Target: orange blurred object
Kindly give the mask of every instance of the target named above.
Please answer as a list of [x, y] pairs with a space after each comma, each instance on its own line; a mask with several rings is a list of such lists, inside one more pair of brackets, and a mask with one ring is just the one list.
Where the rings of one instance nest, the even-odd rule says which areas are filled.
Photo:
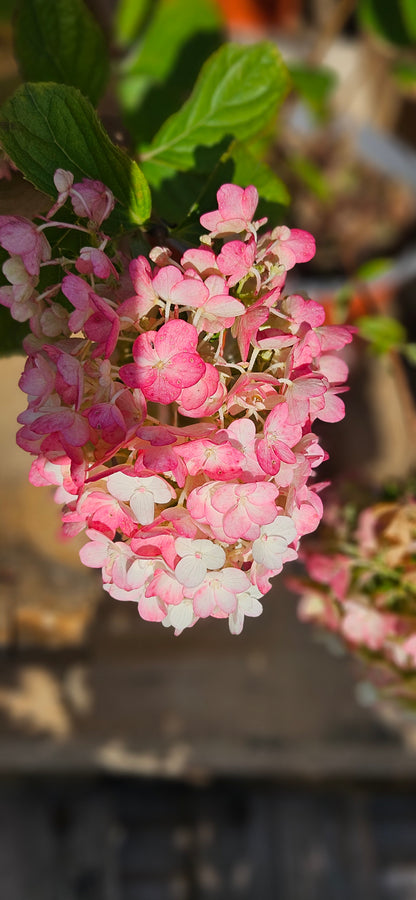
[[227, 22], [232, 27], [237, 27], [261, 29], [270, 26], [278, 26], [282, 28], [291, 30], [298, 25], [302, 6], [302, 0], [217, 0], [222, 9]]

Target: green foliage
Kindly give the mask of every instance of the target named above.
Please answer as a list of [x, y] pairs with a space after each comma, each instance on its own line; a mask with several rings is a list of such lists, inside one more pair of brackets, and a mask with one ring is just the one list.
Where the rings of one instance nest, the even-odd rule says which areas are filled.
[[53, 81], [75, 86], [95, 104], [98, 100], [108, 79], [109, 63], [104, 36], [99, 26], [82, 0], [19, 0], [15, 25], [15, 42], [16, 54], [24, 80], [35, 82]]
[[121, 67], [119, 93], [127, 124], [134, 141], [149, 142], [167, 117], [177, 110], [188, 97], [202, 64], [219, 46], [222, 40], [221, 19], [214, 0], [200, 0], [196, 3], [192, 0], [159, 0], [154, 6], [151, 20], [143, 36], [129, 54]]
[[300, 63], [292, 63], [288, 66], [293, 86], [302, 99], [306, 102], [318, 118], [323, 119], [329, 114], [329, 100], [337, 82], [337, 77], [334, 71], [322, 66], [318, 67]]
[[11, 317], [9, 309], [2, 306], [0, 308], [0, 357], [9, 356], [18, 353], [23, 353], [22, 343], [29, 330], [27, 323], [20, 323], [16, 321]]
[[65, 85], [28, 83], [20, 87], [0, 111], [0, 138], [4, 149], [27, 179], [39, 189], [52, 197], [57, 196], [52, 177], [56, 169], [63, 168], [72, 172], [78, 181], [84, 177], [100, 180], [111, 189], [122, 207], [113, 214], [113, 226], [130, 227], [141, 224], [150, 216], [150, 194], [147, 182], [136, 163], [112, 143], [90, 103], [77, 89]]
[[296, 176], [302, 181], [306, 188], [310, 190], [321, 202], [325, 203], [331, 201], [331, 188], [328, 180], [318, 166], [307, 157], [302, 155], [291, 156], [289, 161], [290, 167]]
[[119, 0], [114, 17], [114, 27], [115, 37], [118, 43], [123, 46], [127, 45], [135, 40], [138, 35], [143, 24], [145, 22], [151, 6], [151, 0]]
[[358, 7], [359, 16], [362, 27], [381, 38], [386, 42], [401, 46], [411, 46], [415, 44], [416, 38], [416, 5], [415, 0], [360, 0]]
[[374, 258], [362, 264], [356, 271], [355, 276], [355, 280], [358, 280], [362, 282], [368, 282], [380, 277], [388, 272], [392, 266], [392, 260], [385, 257], [381, 257], [377, 258]]
[[[157, 211], [173, 223], [181, 221], [196, 202], [207, 181], [222, 159], [226, 159], [234, 140], [241, 142], [256, 136], [269, 125], [285, 95], [288, 84], [287, 69], [273, 44], [265, 42], [247, 47], [226, 43], [203, 66], [191, 96], [178, 112], [172, 115], [155, 136], [151, 144], [142, 148], [141, 157], [143, 170], [153, 189]], [[217, 187], [225, 180], [223, 176], [217, 183]], [[236, 166], [229, 162], [232, 173]]]
[[15, 4], [14, 0], [0, 0], [0, 21], [8, 21], [12, 14]]
[[288, 205], [290, 198], [287, 188], [281, 180], [268, 165], [255, 157], [248, 147], [240, 143], [236, 143], [231, 152], [231, 157], [235, 166], [233, 174], [233, 181], [237, 184], [245, 188], [251, 184], [255, 185], [260, 195], [264, 200], [284, 206]]
[[393, 75], [398, 85], [403, 89], [416, 91], [416, 61], [398, 60], [393, 65], [392, 69]]
[[363, 316], [357, 320], [359, 335], [370, 343], [374, 352], [378, 354], [386, 353], [392, 350], [401, 350], [407, 339], [406, 330], [400, 322], [390, 316]]
[[416, 366], [416, 343], [406, 343], [401, 349], [402, 354], [411, 365]]
[[[0, 357], [8, 356], [17, 353], [23, 353], [22, 342], [29, 331], [28, 323], [19, 323], [11, 317], [9, 308], [0, 306]], [[9, 254], [0, 246], [0, 282], [1, 286], [8, 285], [7, 279], [2, 274], [1, 269], [5, 261], [9, 258]]]

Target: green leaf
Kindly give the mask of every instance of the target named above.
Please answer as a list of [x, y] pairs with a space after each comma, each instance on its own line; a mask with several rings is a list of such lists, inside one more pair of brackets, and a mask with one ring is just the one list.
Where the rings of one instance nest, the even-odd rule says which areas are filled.
[[393, 262], [392, 260], [384, 257], [372, 259], [361, 265], [356, 271], [355, 278], [360, 281], [371, 281], [384, 275], [391, 269]]
[[411, 365], [416, 365], [416, 343], [408, 343], [401, 347], [401, 352], [407, 360]]
[[150, 140], [168, 116], [175, 112], [188, 97], [202, 64], [222, 43], [221, 19], [217, 5], [211, 0], [159, 0], [149, 25], [142, 39], [128, 57], [121, 69], [119, 95], [129, 129], [134, 138], [143, 143]]
[[298, 156], [292, 156], [289, 160], [290, 167], [294, 173], [312, 193], [320, 199], [324, 203], [331, 201], [331, 188], [328, 180], [320, 169], [311, 160], [304, 156]]
[[226, 160], [232, 142], [255, 137], [268, 126], [285, 94], [288, 82], [287, 71], [275, 47], [267, 42], [249, 47], [226, 44], [204, 64], [191, 96], [184, 106], [163, 125], [150, 146], [143, 151], [142, 167], [152, 187], [155, 209], [172, 224], [180, 223], [198, 201], [199, 196], [206, 193], [207, 181], [215, 198], [215, 192], [223, 181], [232, 179], [235, 166], [230, 159], [223, 168], [217, 168], [221, 160]]
[[363, 27], [390, 44], [395, 44], [401, 46], [413, 46], [416, 39], [416, 5], [414, 0], [360, 0], [358, 7], [359, 18]]
[[287, 70], [276, 48], [270, 43], [265, 42], [246, 47], [230, 43], [223, 46], [204, 64], [190, 98], [179, 111], [170, 117], [157, 134], [149, 147], [142, 148], [142, 160], [146, 169], [150, 165], [163, 165], [183, 171], [196, 167], [198, 150], [217, 145], [227, 137], [244, 140], [253, 136], [264, 128], [275, 114], [286, 93], [288, 85]]
[[9, 356], [18, 353], [23, 353], [22, 343], [24, 339], [29, 332], [28, 323], [20, 323], [16, 321], [11, 317], [9, 309], [0, 305], [0, 357]]
[[392, 69], [393, 75], [398, 85], [405, 90], [409, 90], [416, 91], [416, 62], [406, 61], [401, 61], [397, 60], [393, 65]]
[[29, 83], [20, 87], [0, 111], [0, 139], [6, 152], [28, 180], [40, 190], [52, 197], [57, 196], [52, 176], [57, 168], [63, 168], [72, 172], [77, 181], [85, 177], [100, 180], [113, 191], [122, 208], [117, 207], [112, 217], [114, 224], [130, 227], [141, 224], [150, 216], [150, 191], [146, 180], [138, 166], [121, 150], [112, 143], [90, 103], [77, 89], [65, 85]]
[[252, 184], [256, 186], [260, 197], [267, 201], [281, 205], [288, 205], [290, 198], [289, 192], [284, 184], [267, 164], [258, 159], [252, 154], [248, 148], [241, 144], [237, 143], [231, 151], [231, 157], [235, 166], [232, 181], [244, 188]]
[[14, 0], [0, 0], [0, 21], [9, 21], [12, 15], [15, 5]]
[[93, 103], [97, 102], [105, 86], [109, 71], [109, 62], [104, 36], [99, 26], [82, 0], [19, 0], [15, 28], [15, 48], [21, 71], [25, 80], [33, 82], [53, 81], [78, 87]]
[[406, 343], [407, 337], [406, 330], [402, 324], [394, 318], [385, 316], [365, 316], [358, 319], [357, 322], [360, 336], [371, 343], [374, 351], [378, 353], [385, 353], [391, 350], [398, 349]]
[[146, 166], [146, 174], [152, 188], [155, 211], [171, 225], [176, 225], [181, 222], [192, 212], [200, 209], [200, 199], [203, 195], [208, 205], [201, 208], [201, 212], [215, 208], [216, 193], [221, 183], [232, 181], [234, 167], [231, 159], [225, 161], [230, 142], [228, 138], [208, 150], [208, 154], [202, 147], [196, 155], [196, 165], [194, 169], [184, 172], [177, 171], [170, 166], [151, 161]]
[[331, 94], [335, 87], [337, 82], [337, 77], [334, 71], [325, 67], [319, 67], [298, 63], [291, 63], [289, 66], [289, 71], [294, 88], [302, 98], [319, 118], [324, 118], [328, 113], [328, 105]]
[[123, 46], [127, 45], [135, 40], [141, 29], [149, 13], [151, 4], [151, 0], [119, 0], [114, 17], [114, 30], [116, 39], [119, 44]]

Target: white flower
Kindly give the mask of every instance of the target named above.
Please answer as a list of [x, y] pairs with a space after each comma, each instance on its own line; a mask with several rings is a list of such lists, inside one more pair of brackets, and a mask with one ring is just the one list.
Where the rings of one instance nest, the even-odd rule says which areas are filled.
[[189, 588], [196, 587], [201, 584], [207, 573], [208, 569], [213, 570], [221, 569], [224, 564], [226, 559], [224, 550], [218, 545], [208, 540], [193, 540], [189, 538], [180, 537], [175, 540], [175, 548], [177, 553], [181, 558], [175, 569], [175, 576], [180, 583]]
[[167, 614], [162, 624], [166, 627], [171, 626], [175, 628], [175, 635], [179, 635], [184, 629], [192, 626], [197, 618], [194, 613], [192, 600], [188, 598], [184, 598], [179, 604], [174, 606], [172, 605], [167, 607]]
[[130, 476], [118, 471], [108, 476], [107, 481], [107, 488], [111, 495], [120, 501], [129, 502], [130, 507], [138, 522], [143, 525], [151, 524], [154, 519], [154, 504], [166, 504], [176, 496], [175, 492], [163, 478], [156, 476], [140, 477]]
[[272, 570], [281, 568], [283, 563], [282, 557], [290, 543], [296, 539], [297, 533], [293, 520], [287, 516], [277, 516], [275, 520], [271, 524], [262, 526], [260, 537], [253, 542], [253, 558], [258, 564], [263, 565], [267, 568]]
[[240, 634], [242, 630], [244, 622], [244, 616], [257, 617], [262, 613], [262, 606], [258, 598], [262, 596], [261, 592], [254, 585], [247, 590], [237, 595], [237, 607], [228, 617], [230, 633], [235, 634]]

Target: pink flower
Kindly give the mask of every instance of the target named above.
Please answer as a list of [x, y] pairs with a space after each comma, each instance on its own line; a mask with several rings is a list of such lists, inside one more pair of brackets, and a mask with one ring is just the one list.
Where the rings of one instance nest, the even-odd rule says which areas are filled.
[[[251, 541], [259, 537], [261, 525], [272, 523], [276, 517], [277, 513], [275, 501], [278, 494], [278, 489], [273, 483], [264, 483], [234, 484], [225, 484], [217, 487], [212, 497], [212, 509], [221, 514], [224, 532], [229, 538], [236, 540], [243, 538]], [[208, 508], [206, 515], [209, 523], [210, 519], [210, 509]]]
[[62, 445], [67, 451], [72, 459], [72, 448], [81, 447], [86, 444], [89, 438], [89, 429], [88, 424], [82, 416], [73, 410], [63, 407], [59, 407], [52, 411], [41, 413], [32, 426], [32, 430], [39, 435], [48, 435], [52, 433], [58, 434], [62, 441]]
[[245, 310], [244, 305], [239, 301], [228, 294], [228, 288], [224, 280], [218, 276], [209, 276], [206, 280], [204, 285], [208, 292], [205, 298], [201, 298], [197, 305], [197, 312], [193, 318], [193, 322], [198, 331], [206, 331], [209, 335], [224, 329], [232, 326], [236, 317], [241, 316]]
[[176, 267], [171, 264], [160, 269], [155, 275], [153, 279], [153, 287], [156, 291], [159, 297], [168, 304], [168, 309], [171, 305], [192, 306], [200, 306], [208, 296], [208, 290], [203, 281], [198, 278], [187, 277]]
[[181, 265], [186, 273], [190, 274], [195, 271], [204, 279], [211, 275], [220, 275], [217, 263], [217, 259], [213, 251], [207, 248], [199, 247], [186, 250], [181, 260]]
[[227, 402], [227, 409], [230, 414], [234, 415], [243, 409], [248, 410], [252, 413], [258, 410], [271, 409], [279, 402], [279, 395], [277, 390], [278, 380], [268, 373], [251, 372], [246, 374], [241, 375], [228, 395]]
[[117, 278], [116, 269], [106, 254], [102, 250], [91, 247], [83, 247], [80, 252], [80, 255], [75, 264], [78, 272], [82, 274], [94, 274], [97, 278], [106, 279], [112, 275]]
[[112, 192], [101, 182], [97, 180], [84, 179], [79, 183], [73, 184], [69, 191], [69, 193], [74, 211], [77, 216], [86, 217], [97, 227], [108, 217], [114, 208], [115, 202]]
[[153, 285], [152, 274], [151, 268], [147, 258], [140, 256], [131, 261], [129, 265], [129, 273], [136, 294], [123, 301], [118, 310], [118, 314], [124, 327], [133, 325], [140, 331], [140, 319], [145, 316], [156, 305], [161, 303]]
[[243, 459], [241, 463], [242, 469], [240, 476], [240, 480], [244, 482], [258, 482], [266, 479], [266, 475], [259, 465], [255, 449], [256, 443], [256, 430], [253, 420], [246, 418], [241, 418], [232, 422], [226, 430], [231, 444], [241, 452]]
[[253, 237], [248, 244], [241, 241], [230, 241], [224, 245], [217, 259], [219, 269], [224, 276], [228, 276], [228, 285], [230, 288], [234, 286], [251, 272], [255, 260], [256, 252], [256, 244]]
[[314, 373], [308, 373], [293, 379], [285, 388], [284, 399], [288, 409], [288, 414], [287, 421], [292, 424], [302, 424], [307, 421], [310, 414], [313, 419], [316, 414], [321, 419], [320, 413], [325, 405], [325, 400], [324, 396], [328, 390], [328, 385], [321, 377], [315, 377]]
[[113, 539], [117, 531], [131, 537], [138, 528], [128, 507], [119, 504], [116, 499], [103, 490], [95, 490], [90, 488], [83, 493], [74, 508], [69, 507], [68, 511], [64, 513], [63, 518], [64, 523], [74, 523], [79, 522], [82, 526], [86, 524], [88, 528], [106, 534], [109, 538]]
[[[315, 529], [324, 511], [319, 494], [324, 485], [308, 484], [314, 469], [326, 456], [311, 429], [313, 419], [336, 420], [344, 413], [340, 398], [347, 367], [332, 354], [351, 340], [351, 330], [342, 326], [325, 326], [322, 306], [297, 295], [282, 297], [287, 268], [312, 257], [314, 242], [308, 233], [281, 227], [258, 237], [261, 222], [253, 221], [258, 197], [256, 189], [224, 184], [218, 193], [218, 209], [201, 217], [210, 232], [203, 246], [187, 249], [179, 264], [178, 245], [170, 238], [168, 247], [156, 246], [145, 256], [130, 259], [128, 235], [112, 240], [111, 256], [105, 250], [109, 240], [98, 231], [114, 207], [114, 197], [101, 182], [85, 180], [74, 185], [72, 173], [58, 169], [54, 176], [59, 197], [49, 216], [70, 199], [76, 214], [89, 220], [73, 232], [74, 259], [55, 257], [56, 269], [45, 269], [50, 286], [37, 292], [39, 268], [49, 260], [50, 249], [41, 227], [19, 217], [0, 217], [0, 244], [13, 255], [3, 266], [10, 285], [0, 289], [0, 300], [19, 321], [29, 319], [31, 332], [23, 343], [29, 357], [20, 384], [28, 396], [28, 407], [19, 417], [18, 444], [36, 456], [30, 477], [35, 484], [56, 484], [63, 508], [63, 533], [68, 536], [86, 531], [90, 541], [80, 553], [85, 564], [102, 570], [103, 587], [115, 600], [136, 602], [141, 618], [175, 628], [175, 635], [209, 615], [228, 620], [231, 633], [240, 633], [245, 617], [261, 614], [260, 597], [270, 589], [270, 580], [288, 560], [296, 558], [299, 537]], [[185, 426], [178, 415], [201, 420]]]
[[228, 481], [236, 477], [241, 473], [244, 462], [244, 455], [227, 440], [219, 440], [213, 441], [204, 439], [189, 442], [175, 448], [175, 452], [185, 460], [189, 474], [195, 475], [202, 471], [210, 478], [215, 480]]
[[279, 470], [280, 462], [295, 463], [297, 459], [291, 448], [297, 444], [302, 435], [302, 429], [300, 424], [292, 424], [288, 422], [289, 407], [284, 403], [280, 403], [273, 410], [266, 419], [263, 438], [259, 440], [257, 447], [257, 454], [258, 460], [263, 470], [269, 474], [276, 474]]
[[234, 612], [238, 604], [237, 595], [250, 588], [250, 583], [245, 573], [238, 569], [232, 567], [228, 567], [219, 572], [207, 575], [202, 584], [195, 592], [193, 602], [194, 612], [202, 618], [215, 614], [216, 610], [228, 615]]
[[[307, 323], [312, 327], [317, 327], [323, 325], [325, 318], [325, 311], [322, 305], [310, 299], [306, 299], [300, 295], [290, 295], [283, 300], [282, 307], [283, 311], [289, 316], [293, 324], [299, 326], [303, 323]], [[292, 326], [294, 333], [297, 329]]]
[[254, 186], [250, 186], [245, 189], [233, 184], [224, 184], [217, 193], [218, 210], [202, 215], [200, 219], [201, 225], [214, 235], [237, 234], [249, 229], [258, 203], [258, 192]]
[[51, 248], [43, 233], [37, 229], [33, 223], [21, 216], [0, 216], [0, 245], [12, 255], [20, 257], [28, 274], [34, 276], [39, 274], [41, 262], [51, 259]]
[[146, 589], [146, 596], [156, 596], [163, 600], [165, 604], [172, 605], [177, 605], [182, 602], [184, 595], [184, 590], [183, 586], [177, 579], [173, 573], [161, 569], [157, 569], [153, 577], [150, 581]]
[[219, 377], [218, 370], [211, 363], [206, 363], [206, 371], [199, 381], [192, 387], [183, 389], [178, 399], [178, 411], [184, 416], [195, 418], [199, 418], [215, 414], [221, 408], [226, 396], [226, 389]]
[[307, 557], [307, 569], [312, 579], [322, 584], [329, 585], [334, 593], [338, 600], [342, 600], [345, 596], [348, 588], [350, 579], [351, 563], [348, 557], [342, 554], [335, 554], [329, 557], [319, 553], [310, 553]]
[[212, 398], [216, 391], [219, 383], [219, 374], [217, 369], [210, 363], [206, 363], [206, 367], [205, 372], [196, 384], [188, 388], [183, 389], [178, 399], [181, 408], [180, 411], [185, 410], [184, 415], [192, 415], [192, 410], [199, 408], [203, 405], [208, 398]]
[[183, 388], [193, 386], [205, 373], [205, 363], [196, 351], [198, 335], [194, 326], [178, 319], [167, 322], [158, 332], [152, 331], [139, 335], [133, 346], [133, 355], [135, 362], [121, 367], [120, 376], [129, 387], [140, 387], [147, 399], [167, 404], [177, 399]]
[[322, 398], [313, 398], [311, 401], [311, 419], [317, 418], [326, 422], [337, 422], [342, 420], [345, 415], [345, 404], [337, 395], [348, 390], [348, 387], [329, 387]]
[[69, 326], [73, 332], [77, 332], [82, 329], [88, 317], [95, 312], [95, 307], [93, 301], [93, 291], [89, 284], [81, 277], [71, 274], [64, 276], [62, 283], [62, 292], [76, 309], [69, 317]]
[[311, 234], [305, 231], [298, 229], [290, 229], [285, 226], [278, 226], [272, 231], [271, 236], [274, 242], [273, 251], [277, 252], [280, 264], [284, 266], [286, 270], [290, 270], [297, 263], [307, 262], [313, 258], [316, 249], [315, 240]]
[[256, 335], [261, 325], [265, 323], [269, 316], [269, 309], [258, 301], [237, 318], [233, 326], [233, 336], [237, 339], [242, 361], [246, 361], [253, 336]]
[[36, 298], [37, 296], [34, 287], [38, 279], [34, 276], [29, 275], [20, 256], [13, 256], [4, 262], [2, 270], [11, 286], [0, 287], [0, 303], [5, 306], [9, 307], [12, 316], [16, 321], [23, 322], [28, 320], [36, 313], [38, 306]]
[[387, 637], [395, 632], [396, 617], [390, 614], [383, 614], [373, 609], [367, 608], [351, 600], [344, 603], [346, 614], [342, 621], [341, 626], [342, 632], [346, 639], [355, 644], [362, 644], [374, 651], [380, 650], [383, 646]]

